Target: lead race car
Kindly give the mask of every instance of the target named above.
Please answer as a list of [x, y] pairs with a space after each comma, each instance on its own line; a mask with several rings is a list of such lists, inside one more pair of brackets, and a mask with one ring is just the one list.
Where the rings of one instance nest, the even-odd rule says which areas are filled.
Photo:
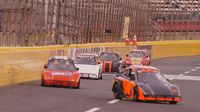
[[44, 86], [55, 86], [70, 87], [77, 88], [77, 90], [80, 86], [80, 74], [78, 72], [78, 68], [75, 67], [74, 62], [72, 59], [66, 57], [60, 56], [53, 56], [55, 57], [51, 57], [48, 59], [48, 63], [44, 65], [44, 68], [42, 72], [42, 80], [41, 85]]
[[98, 55], [92, 54], [80, 54], [76, 57], [75, 61], [75, 65], [79, 68], [79, 72], [81, 76], [81, 78], [89, 78], [98, 79], [102, 79], [102, 66], [99, 61], [98, 59]]
[[150, 57], [147, 52], [146, 50], [134, 50], [130, 51], [129, 55], [131, 59], [131, 63], [135, 65], [146, 65], [144, 66], [150, 65]]
[[118, 52], [114, 52], [106, 51], [107, 52], [102, 52], [99, 56], [99, 58], [102, 63], [103, 72], [119, 72], [121, 68], [122, 64], [122, 58], [121, 58], [119, 53]]
[[158, 69], [153, 67], [147, 66], [139, 66], [133, 65], [123, 70], [122, 74], [119, 75], [114, 78], [114, 81], [112, 89], [115, 98], [118, 99], [126, 98], [131, 99], [137, 101], [147, 101], [164, 102], [168, 102], [171, 104], [175, 104], [181, 101], [181, 95], [178, 86], [172, 84], [162, 75]]

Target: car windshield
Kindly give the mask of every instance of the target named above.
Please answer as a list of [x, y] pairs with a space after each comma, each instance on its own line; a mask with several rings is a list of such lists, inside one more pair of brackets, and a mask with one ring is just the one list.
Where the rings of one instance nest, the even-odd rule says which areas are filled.
[[132, 58], [143, 58], [144, 56], [144, 52], [138, 51], [131, 51], [130, 56]]
[[75, 64], [83, 64], [92, 65], [96, 65], [97, 64], [94, 56], [78, 56], [75, 60]]
[[138, 81], [141, 82], [167, 82], [167, 81], [163, 75], [162, 75], [158, 72], [143, 72], [141, 73], [140, 73], [136, 76], [138, 76]]
[[100, 60], [103, 61], [101, 60], [110, 61], [119, 61], [120, 59], [119, 55], [116, 53], [105, 53], [107, 52], [103, 53], [100, 55]]
[[49, 70], [59, 70], [74, 71], [75, 69], [75, 68], [74, 64], [69, 61], [68, 61], [61, 59], [52, 59], [54, 60], [50, 60], [48, 63], [47, 68]]

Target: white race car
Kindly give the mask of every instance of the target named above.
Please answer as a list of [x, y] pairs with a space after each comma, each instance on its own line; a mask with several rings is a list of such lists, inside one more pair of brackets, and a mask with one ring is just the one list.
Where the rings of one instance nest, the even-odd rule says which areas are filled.
[[76, 57], [75, 61], [75, 65], [78, 69], [79, 67], [79, 72], [81, 76], [81, 78], [87, 78], [98, 79], [102, 79], [102, 66], [99, 61], [98, 58], [98, 56], [94, 54], [80, 54]]

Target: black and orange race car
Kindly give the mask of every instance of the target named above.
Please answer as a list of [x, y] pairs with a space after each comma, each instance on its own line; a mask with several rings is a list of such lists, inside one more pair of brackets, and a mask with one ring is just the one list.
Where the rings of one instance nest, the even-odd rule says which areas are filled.
[[137, 66], [133, 65], [123, 70], [123, 72], [118, 75], [114, 78], [114, 83], [112, 89], [115, 98], [118, 99], [126, 98], [131, 99], [137, 101], [149, 101], [164, 102], [168, 102], [171, 104], [175, 104], [181, 101], [181, 95], [178, 87], [177, 86], [170, 83], [169, 82], [160, 72], [157, 68], [152, 67], [148, 66]]
[[79, 88], [80, 86], [80, 74], [78, 72], [78, 68], [75, 67], [74, 62], [72, 59], [61, 56], [53, 56], [55, 57], [50, 57], [47, 64], [44, 65], [44, 68], [42, 72], [42, 81], [41, 85], [44, 86], [57, 86], [66, 87]]
[[105, 72], [119, 72], [121, 67], [122, 62], [122, 58], [121, 58], [119, 53], [117, 52], [111, 52], [107, 51], [109, 52], [101, 52], [99, 56], [99, 58], [102, 63], [102, 71]]

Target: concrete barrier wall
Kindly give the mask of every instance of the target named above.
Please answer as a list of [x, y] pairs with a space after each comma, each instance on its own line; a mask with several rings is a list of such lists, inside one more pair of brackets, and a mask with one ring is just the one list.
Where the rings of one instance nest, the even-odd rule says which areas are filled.
[[10, 84], [18, 83], [34, 80], [40, 79], [39, 78], [41, 74], [41, 69], [44, 63], [47, 59], [49, 55], [49, 51], [30, 51], [25, 52], [5, 53], [0, 53], [1, 60], [0, 69], [0, 86]]
[[170, 57], [183, 56], [187, 56], [200, 55], [200, 41], [198, 40], [191, 40], [189, 41], [168, 41], [158, 42], [144, 43], [140, 43], [140, 45], [144, 45], [147, 44], [152, 45], [152, 59], [156, 59]]
[[[16, 48], [0, 48], [0, 61], [1, 59], [0, 68], [0, 86], [4, 86], [6, 85], [20, 83], [35, 80], [39, 80], [41, 77], [41, 72], [43, 68], [43, 66], [47, 61], [48, 57], [52, 55], [55, 55], [57, 50], [64, 50], [66, 56], [68, 48], [88, 48], [93, 47], [91, 48], [100, 47], [108, 47], [110, 50], [119, 52], [123, 58], [132, 48], [133, 50], [133, 46], [127, 46], [126, 47], [124, 43], [103, 43], [101, 44], [87, 44], [81, 45], [59, 46], [48, 46], [44, 47]], [[151, 46], [152, 51], [152, 59], [156, 59], [161, 58], [179, 56], [185, 56], [200, 55], [200, 41], [194, 40], [196, 41], [174, 41], [152, 42], [140, 42], [139, 41], [138, 46]]]

